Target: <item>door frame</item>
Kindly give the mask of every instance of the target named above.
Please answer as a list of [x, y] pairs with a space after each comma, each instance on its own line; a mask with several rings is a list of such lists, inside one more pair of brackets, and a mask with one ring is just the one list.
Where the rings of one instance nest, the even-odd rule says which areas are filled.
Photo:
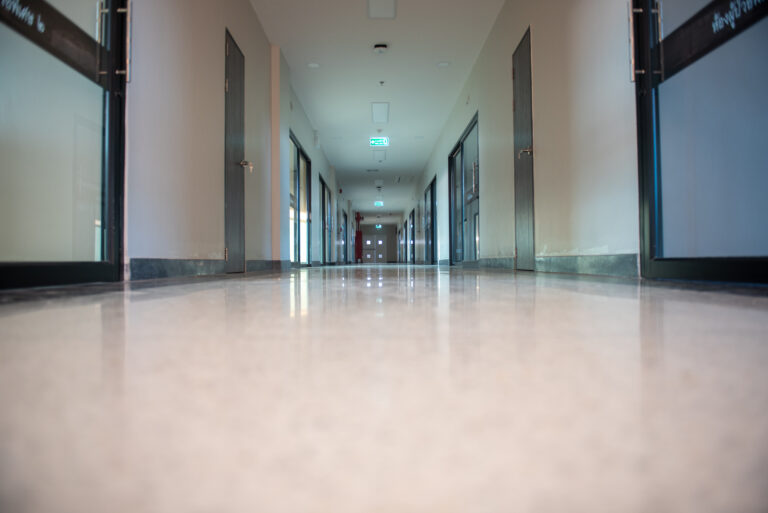
[[321, 227], [322, 255], [322, 265], [332, 265], [333, 263], [331, 259], [333, 235], [332, 224], [332, 219], [329, 219], [329, 215], [332, 211], [332, 206], [331, 191], [323, 177], [319, 175], [320, 188], [321, 198], [320, 196], [321, 218], [322, 216]]
[[437, 225], [436, 220], [436, 177], [434, 177], [426, 189], [424, 194], [425, 202], [425, 210], [427, 207], [427, 194], [430, 194], [429, 208], [430, 210], [429, 231], [431, 242], [425, 235], [425, 264], [434, 265], [437, 263], [437, 244], [436, 229]]
[[123, 268], [125, 129], [126, 65], [130, 57], [127, 53], [126, 26], [130, 12], [123, 12], [127, 7], [127, 0], [105, 0], [104, 46], [100, 48], [97, 41], [68, 18], [44, 1], [38, 0], [26, 0], [24, 4], [50, 27], [55, 27], [58, 34], [65, 34], [70, 45], [53, 42], [48, 34], [52, 31], [41, 34], [35, 26], [31, 27], [9, 13], [0, 9], [0, 23], [17, 33], [101, 87], [103, 92], [103, 105], [104, 135], [102, 141], [102, 194], [103, 260], [99, 262], [0, 262], [0, 289], [85, 283], [123, 281]]
[[[311, 161], [306, 152], [293, 131], [289, 131], [289, 138], [293, 143], [296, 149], [296, 192], [297, 204], [295, 236], [296, 240], [294, 241], [296, 262], [291, 262], [292, 265], [309, 267], [312, 263], [312, 168]], [[307, 238], [307, 264], [301, 264], [301, 248], [300, 244], [301, 238], [300, 232], [301, 226], [300, 218], [301, 206], [301, 197], [299, 193], [301, 189], [300, 176], [300, 160], [301, 156], [305, 159], [307, 167], [306, 179], [307, 213], [308, 217], [307, 222], [308, 237]], [[293, 170], [288, 171], [293, 173]]]
[[[456, 261], [455, 254], [456, 243], [454, 236], [455, 217], [454, 210], [455, 200], [454, 196], [455, 190], [454, 176], [452, 176], [452, 166], [458, 161], [461, 175], [461, 183], [462, 197], [461, 201], [462, 209], [462, 223], [465, 207], [465, 197], [466, 193], [464, 187], [465, 180], [464, 157], [464, 143], [471, 132], [477, 125], [478, 129], [478, 152], [479, 154], [479, 112], [476, 112], [460, 137], [457, 143], [449, 153], [448, 159], [449, 205], [449, 233], [450, 265], [462, 264], [466, 259], [463, 250], [464, 242], [462, 238], [462, 261]], [[464, 229], [462, 224], [462, 237], [467, 236], [463, 232]], [[481, 158], [478, 153], [478, 163]]]
[[[736, 258], [663, 258], [656, 256], [661, 247], [661, 183], [658, 87], [663, 81], [733, 38], [764, 17], [768, 11], [768, 3], [761, 4], [751, 17], [743, 16], [736, 29], [721, 31], [712, 36], [712, 30], [702, 30], [710, 27], [713, 12], [726, 10], [730, 0], [716, 0], [711, 2], [659, 43], [660, 27], [656, 0], [632, 0], [631, 32], [634, 36], [635, 46], [633, 56], [636, 70], [642, 70], [636, 74], [635, 92], [636, 96], [640, 224], [640, 252], [641, 274], [644, 278], [768, 283], [768, 257]], [[702, 43], [698, 49], [690, 44], [694, 36]]]

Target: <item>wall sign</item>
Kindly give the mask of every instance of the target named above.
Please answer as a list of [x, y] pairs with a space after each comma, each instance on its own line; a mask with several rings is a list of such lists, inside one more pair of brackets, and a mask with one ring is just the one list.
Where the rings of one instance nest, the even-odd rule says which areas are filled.
[[0, 0], [0, 21], [93, 81], [104, 86], [103, 79], [99, 72], [99, 62], [108, 62], [107, 53], [92, 36], [88, 34], [63, 14], [43, 0]]
[[662, 81], [668, 79], [686, 67], [758, 22], [768, 14], [768, 0], [714, 0], [662, 41], [663, 54], [661, 66], [662, 72]]

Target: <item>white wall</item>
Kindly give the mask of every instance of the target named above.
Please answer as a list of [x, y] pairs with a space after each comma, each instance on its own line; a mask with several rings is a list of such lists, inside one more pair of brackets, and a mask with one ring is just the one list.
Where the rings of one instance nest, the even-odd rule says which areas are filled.
[[512, 54], [530, 25], [532, 41], [533, 116], [535, 158], [534, 167], [536, 256], [619, 254], [638, 253], [639, 240], [636, 134], [634, 88], [629, 81], [626, 4], [613, 0], [507, 0], [450, 115], [415, 193], [420, 195], [432, 179], [437, 175], [438, 259], [449, 260], [448, 155], [476, 112], [479, 116], [480, 172], [480, 258], [512, 258], [515, 251], [514, 224], [513, 87], [511, 73]]
[[[281, 152], [280, 173], [285, 182], [280, 192], [282, 206], [280, 211], [281, 221], [280, 225], [281, 241], [281, 260], [289, 260], [290, 251], [288, 212], [289, 198], [289, 152], [290, 132], [292, 132], [311, 161], [312, 180], [311, 185], [311, 263], [322, 262], [322, 211], [320, 178], [321, 174], [331, 192], [334, 232], [339, 225], [336, 217], [338, 194], [336, 183], [335, 171], [329, 164], [321, 145], [316, 149], [314, 142], [315, 130], [291, 84], [290, 68], [282, 54], [280, 58], [281, 124], [280, 133], [281, 141], [280, 148]], [[336, 261], [335, 243], [332, 248], [331, 260]]]
[[246, 258], [250, 260], [271, 260], [270, 192], [270, 47], [259, 21], [248, 0], [163, 0], [133, 0], [133, 76], [127, 92], [126, 193], [126, 249], [128, 258], [223, 259], [224, 250], [224, 120], [225, 30], [229, 30], [245, 57], [245, 158], [255, 163], [254, 172], [245, 174]]

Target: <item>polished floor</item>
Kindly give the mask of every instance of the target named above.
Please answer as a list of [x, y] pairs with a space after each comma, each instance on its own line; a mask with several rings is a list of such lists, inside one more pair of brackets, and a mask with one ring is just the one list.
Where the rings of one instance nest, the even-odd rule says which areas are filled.
[[477, 512], [767, 512], [768, 508], [768, 295], [640, 284], [630, 281], [500, 272], [390, 266], [305, 269], [288, 273], [127, 287], [87, 293], [42, 295], [0, 305], [0, 512], [17, 512], [261, 512]]

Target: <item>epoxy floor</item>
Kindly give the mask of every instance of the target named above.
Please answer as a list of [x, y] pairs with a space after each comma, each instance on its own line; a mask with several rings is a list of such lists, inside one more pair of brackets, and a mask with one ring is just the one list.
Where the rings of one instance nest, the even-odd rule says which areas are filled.
[[743, 294], [636, 284], [628, 281], [548, 275], [393, 266], [308, 269], [279, 274], [141, 286], [84, 296], [58, 297], [0, 305], [0, 510], [4, 512], [184, 512], [502, 512], [768, 512], [768, 297], [763, 293]]

